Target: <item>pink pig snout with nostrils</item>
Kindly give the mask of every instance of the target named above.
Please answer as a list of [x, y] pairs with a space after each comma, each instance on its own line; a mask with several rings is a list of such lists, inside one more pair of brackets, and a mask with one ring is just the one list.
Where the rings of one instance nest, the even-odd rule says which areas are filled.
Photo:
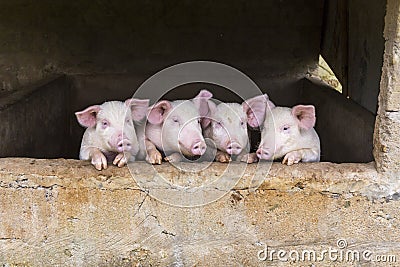
[[193, 155], [200, 155], [200, 156], [204, 154], [206, 150], [206, 144], [202, 135], [201, 130], [198, 124], [196, 123], [188, 123], [188, 124], [184, 126], [180, 132], [178, 137], [178, 141], [181, 147], [189, 153]]
[[231, 155], [237, 155], [241, 153], [242, 151], [242, 146], [238, 143], [236, 141], [232, 141], [228, 143], [226, 147], [226, 152]]
[[267, 160], [271, 159], [273, 154], [272, 155], [271, 150], [262, 146], [261, 146], [257, 149], [256, 153], [258, 158], [261, 159]]
[[121, 153], [121, 152], [126, 151], [130, 151], [132, 148], [132, 144], [130, 140], [124, 137], [122, 133], [117, 133], [112, 136], [109, 142], [109, 145], [114, 149]]
[[191, 145], [191, 153], [194, 155], [203, 155], [205, 153], [206, 149], [206, 145], [204, 141], [202, 140], [196, 140], [193, 143], [192, 147]]

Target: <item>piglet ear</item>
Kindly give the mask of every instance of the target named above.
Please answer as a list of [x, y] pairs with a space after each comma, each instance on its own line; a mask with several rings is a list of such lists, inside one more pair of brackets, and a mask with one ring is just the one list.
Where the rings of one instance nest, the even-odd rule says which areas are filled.
[[193, 99], [192, 100], [196, 107], [199, 111], [201, 117], [209, 117], [209, 115], [211, 111], [209, 103], [211, 101], [207, 101], [213, 97], [212, 93], [207, 90], [203, 89], [204, 90], [201, 90], [197, 96]]
[[297, 118], [299, 122], [299, 126], [304, 129], [310, 129], [314, 126], [316, 122], [315, 107], [312, 105], [297, 105], [292, 108], [292, 114]]
[[101, 108], [100, 105], [95, 105], [91, 106], [82, 111], [76, 112], [75, 114], [79, 123], [80, 124], [84, 127], [91, 128], [89, 127], [94, 127], [96, 124], [96, 119], [97, 115]]
[[207, 128], [210, 124], [213, 116], [214, 113], [215, 115], [216, 107], [217, 107], [215, 103], [211, 101], [207, 101], [208, 109], [208, 113], [205, 115], [201, 117], [201, 125], [203, 129]]
[[130, 107], [132, 115], [133, 120], [135, 121], [139, 121], [143, 119], [146, 115], [149, 103], [149, 100], [147, 99], [140, 99], [130, 98], [125, 101], [125, 105], [129, 107]]
[[268, 95], [264, 93], [264, 95], [257, 96], [249, 99], [242, 103], [242, 106], [244, 111], [247, 115], [247, 121], [250, 127], [257, 127], [261, 126], [264, 121], [266, 112], [270, 110], [271, 109], [275, 108], [275, 106], [269, 99]]
[[158, 102], [152, 106], [148, 108], [149, 113], [148, 114], [147, 120], [152, 124], [159, 124], [163, 122], [165, 118], [168, 111], [172, 109], [172, 106], [170, 102], [166, 100], [163, 100]]

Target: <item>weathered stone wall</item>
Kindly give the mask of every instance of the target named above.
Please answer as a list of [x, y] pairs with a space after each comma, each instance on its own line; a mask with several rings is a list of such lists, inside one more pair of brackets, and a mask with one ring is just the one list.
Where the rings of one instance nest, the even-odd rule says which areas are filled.
[[[96, 171], [88, 162], [73, 160], [10, 159], [0, 159], [0, 264], [7, 266], [217, 266], [237, 265], [259, 266], [258, 252], [268, 246], [268, 250], [316, 250], [319, 256], [322, 250], [330, 248], [340, 250], [337, 245], [338, 240], [343, 239], [349, 244], [343, 250], [371, 251], [374, 255], [396, 255], [399, 261], [400, 215], [397, 202], [385, 200], [372, 202], [359, 194], [374, 182], [377, 174], [373, 164], [301, 164], [289, 167], [276, 162], [268, 173], [264, 166], [249, 165], [243, 178], [221, 198], [206, 205], [197, 207], [181, 207], [165, 204], [143, 191], [134, 180], [126, 167], [122, 168], [111, 167], [101, 172]], [[227, 165], [216, 163], [200, 173], [186, 174], [166, 163], [161, 166], [154, 166], [155, 172], [190, 192], [191, 187], [202, 184], [222, 174]], [[371, 262], [363, 260], [353, 262], [330, 260], [327, 255], [322, 261], [300, 261], [290, 266], [301, 266], [315, 264], [322, 266], [371, 266]], [[151, 184], [157, 179], [149, 169], [153, 166], [138, 162], [132, 165], [134, 176], [139, 176]], [[255, 192], [251, 185], [253, 174], [264, 181]], [[264, 262], [273, 266], [283, 266], [289, 263], [279, 261], [275, 253], [274, 260]], [[232, 166], [242, 170], [246, 165], [241, 163]], [[228, 179], [235, 179], [236, 172], [232, 171]], [[396, 266], [384, 262], [382, 266]], [[178, 186], [171, 190], [181, 190]]]
[[374, 154], [378, 170], [385, 173], [389, 178], [391, 176], [397, 180], [400, 173], [400, 2], [395, 0], [389, 0], [387, 7], [387, 13], [385, 19], [385, 27], [384, 36], [386, 41], [384, 59], [380, 89], [378, 114], [375, 127], [374, 141]]

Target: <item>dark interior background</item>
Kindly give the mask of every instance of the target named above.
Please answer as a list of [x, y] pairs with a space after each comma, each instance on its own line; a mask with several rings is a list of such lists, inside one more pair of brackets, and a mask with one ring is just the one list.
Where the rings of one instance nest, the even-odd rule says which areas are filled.
[[[0, 111], [1, 125], [0, 156], [61, 157], [76, 158], [83, 129], [76, 122], [73, 113], [89, 105], [116, 99], [123, 100], [132, 96], [136, 89], [153, 74], [169, 66], [186, 61], [206, 60], [220, 62], [236, 68], [250, 77], [277, 105], [314, 104], [317, 108], [317, 130], [321, 137], [322, 159], [339, 162], [366, 162], [372, 160], [372, 139], [384, 45], [383, 30], [386, 1], [302, 0], [232, 1], [105, 1], [36, 1], [21, 0], [0, 3]], [[305, 79], [309, 70], [316, 67], [320, 53], [325, 57], [342, 83], [345, 92], [341, 94], [324, 85]], [[168, 97], [183, 98], [187, 95], [194, 96], [202, 87], [187, 85]], [[234, 101], [238, 99], [214, 87], [213, 94], [221, 100]]]

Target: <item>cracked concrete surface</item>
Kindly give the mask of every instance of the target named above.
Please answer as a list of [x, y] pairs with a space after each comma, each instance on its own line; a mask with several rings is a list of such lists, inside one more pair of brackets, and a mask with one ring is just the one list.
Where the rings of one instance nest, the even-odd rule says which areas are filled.
[[[337, 249], [337, 240], [344, 239], [352, 250], [370, 250], [376, 255], [396, 255], [399, 260], [400, 214], [398, 202], [385, 199], [370, 200], [362, 195], [362, 190], [378, 181], [374, 164], [334, 164], [330, 163], [304, 164], [289, 167], [275, 162], [269, 172], [257, 172], [257, 165], [248, 165], [246, 175], [221, 198], [203, 206], [185, 208], [162, 203], [140, 188], [131, 176], [128, 167], [118, 168], [112, 166], [101, 172], [95, 170], [89, 162], [63, 159], [47, 160], [23, 158], [2, 158], [0, 164], [0, 263], [6, 266], [210, 266], [239, 265], [256, 266], [261, 263], [277, 266], [284, 264], [275, 257], [273, 261], [259, 262], [258, 252], [267, 246], [271, 250], [311, 250], [321, 251], [330, 247]], [[227, 164], [213, 163], [210, 167], [198, 173], [192, 173], [190, 178], [183, 172], [168, 164], [153, 167], [157, 173], [183, 187], [203, 184], [224, 172]], [[368, 261], [348, 262], [326, 259], [317, 263], [322, 266], [370, 266]], [[151, 183], [151, 172], [141, 172], [152, 166], [142, 162], [137, 162], [131, 167]], [[263, 183], [257, 188], [251, 187], [253, 173], [262, 176]], [[292, 266], [316, 263], [311, 261], [297, 261]], [[238, 164], [242, 169], [245, 164]]]

